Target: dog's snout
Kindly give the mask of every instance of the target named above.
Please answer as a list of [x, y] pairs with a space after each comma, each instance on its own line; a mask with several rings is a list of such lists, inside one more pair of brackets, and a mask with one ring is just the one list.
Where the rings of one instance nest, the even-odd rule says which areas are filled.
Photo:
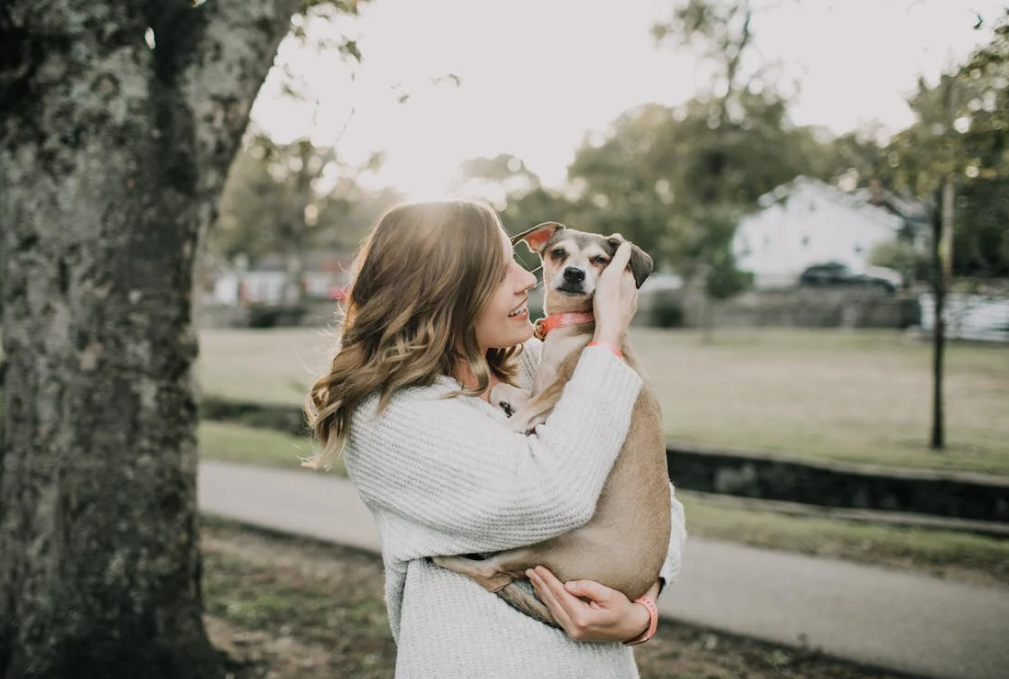
[[573, 267], [567, 267], [563, 273], [563, 277], [566, 282], [574, 284], [577, 283], [581, 283], [585, 278], [585, 272], [579, 268]]

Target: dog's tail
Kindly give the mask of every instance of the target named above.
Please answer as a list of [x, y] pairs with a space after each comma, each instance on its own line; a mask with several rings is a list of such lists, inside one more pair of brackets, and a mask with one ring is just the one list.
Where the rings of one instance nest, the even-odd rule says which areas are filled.
[[513, 582], [498, 590], [497, 594], [510, 605], [525, 614], [546, 624], [561, 629], [554, 619], [547, 606], [540, 601], [535, 595], [515, 582]]

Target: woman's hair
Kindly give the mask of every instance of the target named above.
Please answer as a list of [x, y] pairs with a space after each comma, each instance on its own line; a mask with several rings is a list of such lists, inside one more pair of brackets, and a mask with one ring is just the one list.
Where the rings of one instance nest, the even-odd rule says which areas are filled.
[[510, 360], [521, 347], [488, 351], [484, 356], [478, 348], [474, 325], [478, 314], [504, 279], [507, 263], [502, 244], [502, 228], [496, 213], [488, 206], [467, 200], [399, 205], [382, 216], [364, 243], [354, 263], [352, 282], [346, 297], [337, 352], [326, 375], [315, 382], [304, 404], [308, 422], [323, 447], [320, 453], [302, 463], [313, 468], [327, 468], [337, 459], [349, 436], [350, 417], [357, 403], [376, 390], [380, 393], [379, 409], [384, 408], [396, 390], [408, 386], [430, 386], [440, 375], [451, 375], [458, 362], [466, 362], [479, 386], [452, 394], [478, 395], [488, 387], [491, 373], [510, 383], [516, 371]]

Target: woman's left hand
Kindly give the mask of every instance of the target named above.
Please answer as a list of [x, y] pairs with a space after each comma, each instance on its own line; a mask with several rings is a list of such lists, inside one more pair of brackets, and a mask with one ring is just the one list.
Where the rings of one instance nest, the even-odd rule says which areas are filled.
[[[571, 581], [566, 585], [559, 580], [545, 567], [538, 566], [526, 572], [539, 597], [548, 607], [556, 620], [572, 639], [580, 641], [607, 642], [620, 642], [637, 637], [647, 629], [650, 621], [648, 612], [643, 606], [633, 603], [622, 593], [593, 581], [585, 580]], [[647, 593], [654, 598], [658, 591], [658, 583]]]

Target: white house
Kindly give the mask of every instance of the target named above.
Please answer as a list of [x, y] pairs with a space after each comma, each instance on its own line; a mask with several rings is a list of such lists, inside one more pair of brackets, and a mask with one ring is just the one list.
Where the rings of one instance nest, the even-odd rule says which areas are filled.
[[864, 272], [869, 265], [868, 259], [874, 246], [882, 241], [893, 241], [908, 228], [908, 218], [897, 213], [892, 205], [877, 205], [868, 193], [849, 194], [815, 179], [799, 176], [791, 182], [780, 186], [760, 198], [758, 211], [743, 218], [737, 228], [732, 247], [739, 270], [753, 272], [756, 287], [777, 287], [795, 284], [803, 270], [811, 265], [836, 262], [847, 265], [857, 272]]

